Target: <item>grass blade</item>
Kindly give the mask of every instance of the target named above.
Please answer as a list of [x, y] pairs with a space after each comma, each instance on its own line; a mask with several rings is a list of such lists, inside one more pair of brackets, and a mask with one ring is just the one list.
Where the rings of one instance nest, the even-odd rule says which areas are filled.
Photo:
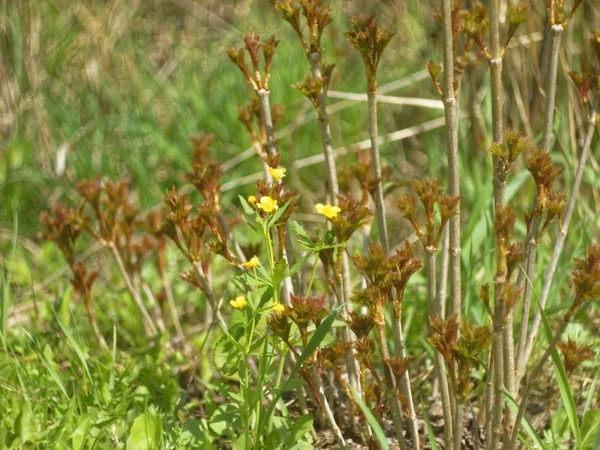
[[[563, 361], [556, 347], [552, 349], [551, 356], [555, 369], [556, 377], [561, 397], [569, 422], [572, 431], [576, 441], [578, 450], [582, 448], [582, 442], [575, 402]], [[547, 342], [551, 342], [553, 338], [552, 330], [546, 314], [544, 310], [540, 308], [543, 327]]]
[[422, 402], [421, 402], [423, 406], [422, 407], [424, 419], [426, 426], [427, 435], [430, 443], [431, 450], [439, 450], [439, 448], [435, 439], [435, 434], [428, 414], [426, 408], [423, 404]]
[[[543, 443], [535, 431], [535, 429], [524, 414], [521, 421], [521, 426], [533, 441], [536, 447], [541, 450], [547, 450]], [[519, 406], [507, 390], [504, 391], [505, 400], [507, 405], [514, 413], [516, 415], [518, 414]]]
[[374, 417], [369, 408], [362, 400], [353, 387], [349, 384], [348, 386], [351, 392], [354, 399], [362, 411], [367, 421], [375, 434], [379, 444], [381, 450], [389, 450], [387, 439], [384, 432], [376, 418]]

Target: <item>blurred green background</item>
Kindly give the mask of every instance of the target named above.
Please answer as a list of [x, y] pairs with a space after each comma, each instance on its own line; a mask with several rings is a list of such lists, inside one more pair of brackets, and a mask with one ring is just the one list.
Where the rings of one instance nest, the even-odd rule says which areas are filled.
[[[0, 132], [0, 255], [7, 255], [17, 228], [19, 235], [17, 254], [11, 264], [14, 285], [30, 290], [40, 280], [53, 280], [62, 265], [54, 247], [36, 240], [38, 214], [60, 199], [68, 204], [76, 201], [74, 182], [100, 173], [112, 179], [130, 178], [143, 210], [160, 203], [163, 191], [174, 184], [183, 185], [182, 175], [189, 163], [189, 135], [203, 132], [216, 134], [214, 153], [225, 165], [225, 206], [236, 215], [232, 200], [252, 192], [252, 186], [245, 177], [260, 171], [260, 161], [248, 149], [250, 141], [235, 108], [251, 99], [251, 89], [224, 52], [233, 45], [240, 45], [242, 34], [251, 30], [279, 38], [271, 83], [272, 101], [284, 105], [285, 119], [279, 127], [283, 166], [321, 152], [320, 133], [310, 103], [291, 85], [301, 81], [309, 69], [299, 42], [288, 24], [281, 20], [271, 0], [210, 0], [2, 1], [0, 9]], [[365, 93], [363, 61], [343, 37], [353, 13], [374, 13], [381, 24], [396, 33], [382, 60], [378, 74], [379, 85], [386, 94], [415, 100], [440, 101], [425, 70], [428, 60], [441, 61], [436, 1], [332, 1], [335, 22], [328, 27], [324, 44], [329, 62], [336, 64], [330, 90], [346, 93]], [[468, 117], [461, 122], [461, 186], [463, 217], [463, 257], [467, 294], [475, 293], [492, 263], [492, 241], [485, 239], [491, 231], [491, 168], [487, 149], [491, 127], [487, 63], [473, 58], [461, 90], [461, 105]], [[380, 135], [402, 132], [381, 148], [383, 158], [402, 182], [427, 175], [440, 177], [445, 186], [445, 133], [441, 108], [384, 103], [380, 103]], [[528, 23], [519, 31], [516, 45], [506, 54], [505, 69], [507, 128], [524, 130], [536, 142], [541, 131], [540, 86], [544, 76], [544, 5], [533, 4]], [[566, 170], [562, 181], [570, 187], [586, 115], [565, 72], [585, 65], [587, 58], [582, 41], [600, 21], [592, 2], [586, 2], [569, 28], [559, 71], [559, 97], [557, 103], [554, 157]], [[332, 93], [329, 104], [339, 109], [330, 115], [334, 148], [350, 147], [368, 138], [366, 102], [339, 99]], [[599, 189], [596, 144], [590, 165], [586, 169], [581, 203], [577, 208], [573, 227], [579, 234], [566, 254], [575, 255], [597, 234]], [[317, 163], [288, 173], [306, 208], [325, 197], [325, 165]], [[534, 186], [522, 163], [509, 183], [508, 192], [516, 207], [529, 205]], [[390, 211], [391, 232], [396, 244], [407, 236], [407, 227]], [[356, 161], [351, 154], [338, 158], [338, 168]], [[542, 248], [540, 256], [543, 263], [549, 252]], [[6, 257], [0, 256], [0, 265], [7, 265]], [[525, 231], [521, 220], [517, 232]]]

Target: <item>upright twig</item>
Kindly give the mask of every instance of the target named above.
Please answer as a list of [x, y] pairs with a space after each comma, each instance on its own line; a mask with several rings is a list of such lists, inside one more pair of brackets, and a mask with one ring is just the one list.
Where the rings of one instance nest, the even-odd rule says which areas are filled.
[[376, 24], [373, 16], [365, 17], [359, 15], [352, 18], [352, 30], [344, 34], [352, 46], [360, 52], [364, 62], [368, 86], [367, 92], [368, 98], [369, 124], [373, 175], [377, 183], [375, 189], [374, 199], [376, 208], [376, 216], [380, 240], [386, 253], [390, 252], [385, 212], [383, 193], [382, 173], [378, 137], [377, 108], [377, 82], [376, 75], [379, 62], [383, 51], [393, 36], [393, 34]]
[[[460, 196], [458, 145], [458, 102], [455, 96], [454, 61], [452, 11], [452, 0], [442, 0], [441, 12], [442, 17], [444, 54], [444, 80], [443, 91], [446, 128], [448, 171], [448, 195], [453, 196]], [[461, 305], [461, 269], [460, 246], [461, 233], [460, 226], [460, 202], [457, 206], [457, 214], [450, 219], [449, 228], [450, 274], [451, 297], [449, 315], [455, 315], [460, 321]], [[445, 302], [445, 297], [440, 296], [442, 307], [441, 315], [444, 316]]]
[[[527, 344], [532, 287], [536, 274], [537, 235], [541, 220], [536, 216], [532, 221], [526, 239], [525, 260], [526, 264], [525, 271], [519, 274], [517, 285], [524, 290], [521, 319], [515, 362], [517, 377], [517, 382], [521, 377], [527, 361], [525, 357]], [[554, 9], [554, 0], [551, 0], [548, 14], [551, 27], [551, 48], [549, 72], [547, 76], [545, 91], [546, 95], [542, 144], [542, 152], [549, 153], [553, 134], [553, 121], [554, 117], [559, 57], [563, 34], [568, 22], [579, 4], [575, 4], [567, 19], [557, 22]]]
[[[338, 205], [339, 187], [328, 112], [327, 107], [327, 96], [333, 65], [325, 65], [323, 59], [323, 52], [321, 42], [325, 27], [331, 22], [331, 15], [332, 11], [329, 5], [320, 5], [318, 1], [303, 3], [302, 13], [306, 19], [309, 37], [306, 39], [300, 23], [300, 8], [294, 5], [293, 0], [278, 1], [276, 7], [282, 16], [292, 27], [298, 36], [311, 68], [311, 78], [307, 77], [304, 83], [295, 85], [313, 104], [316, 110], [319, 121], [323, 151], [328, 177], [328, 186], [330, 202], [334, 206]], [[344, 319], [351, 308], [350, 299], [352, 291], [348, 254], [342, 250], [341, 254], [342, 302], [347, 305], [343, 313]], [[358, 363], [353, 356], [352, 352], [348, 352], [346, 359], [350, 383], [360, 395], [362, 391], [358, 374]], [[347, 328], [343, 330], [345, 341], [353, 342], [353, 337]]]
[[541, 310], [545, 307], [548, 300], [553, 280], [567, 235], [581, 184], [586, 163], [595, 131], [598, 121], [597, 111], [593, 111], [590, 118], [579, 160], [577, 169], [570, 196], [559, 232], [550, 261], [545, 273], [539, 303], [540, 305], [531, 324], [531, 328], [528, 333], [523, 353], [519, 357], [517, 371], [517, 381], [522, 380], [525, 370], [525, 366], [531, 355], [533, 348], [541, 322]]
[[135, 287], [131, 278], [124, 264], [118, 249], [117, 246], [111, 243], [112, 244], [108, 244], [114, 259], [117, 265], [128, 290], [134, 301], [142, 317], [142, 322], [146, 333], [148, 337], [153, 337], [157, 335], [157, 329], [151, 317], [144, 304], [139, 291]]
[[[442, 354], [436, 350], [434, 357], [434, 363], [435, 371], [440, 389], [444, 422], [444, 435], [445, 449], [452, 450], [460, 450], [460, 447], [455, 447], [453, 423], [453, 420], [457, 420], [453, 416], [452, 405], [449, 386]], [[436, 276], [437, 272], [436, 262], [437, 256], [437, 248], [434, 246], [429, 246], [425, 249], [427, 256], [427, 275], [428, 297], [430, 320], [437, 318], [441, 318], [441, 312], [439, 309], [436, 292], [437, 286]]]

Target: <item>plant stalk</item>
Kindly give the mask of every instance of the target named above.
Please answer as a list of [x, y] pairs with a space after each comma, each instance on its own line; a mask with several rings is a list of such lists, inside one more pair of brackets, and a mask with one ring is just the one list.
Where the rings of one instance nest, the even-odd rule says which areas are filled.
[[[453, 36], [452, 15], [452, 0], [442, 0], [442, 17], [444, 52], [444, 84], [443, 89], [446, 130], [448, 169], [448, 194], [452, 196], [460, 195], [459, 161], [458, 156], [458, 103], [455, 93]], [[461, 237], [460, 222], [460, 201], [457, 206], [457, 213], [449, 220], [450, 280], [451, 290], [450, 315], [455, 315], [460, 323], [461, 311], [461, 275], [460, 242]], [[441, 316], [445, 317], [445, 297], [440, 296], [442, 307]]]
[[377, 181], [375, 196], [376, 214], [380, 241], [386, 254], [389, 253], [389, 244], [387, 226], [385, 218], [385, 207], [383, 195], [382, 173], [379, 148], [378, 135], [377, 110], [377, 102], [376, 98], [377, 94], [375, 81], [372, 86], [368, 90], [368, 103], [371, 149], [372, 164], [374, 177]]
[[[408, 412], [408, 422], [409, 430], [413, 444], [413, 448], [416, 450], [420, 449], [420, 444], [418, 426], [412, 393], [409, 373], [407, 369], [401, 380], [401, 387], [405, 397], [406, 405]], [[393, 314], [393, 327], [395, 350], [395, 356], [401, 359], [406, 358], [406, 346], [403, 336], [401, 314], [401, 303], [398, 305], [394, 304], [392, 308]]]
[[544, 277], [539, 303], [539, 307], [533, 320], [531, 326], [526, 342], [524, 353], [518, 359], [522, 363], [517, 375], [517, 382], [520, 382], [525, 372], [525, 366], [531, 355], [541, 321], [541, 310], [544, 309], [548, 299], [555, 272], [564, 246], [575, 206], [576, 201], [581, 184], [585, 167], [598, 119], [597, 111], [593, 111], [590, 118], [577, 169], [571, 193], [556, 242], [554, 248], [553, 253]]
[[[532, 288], [536, 273], [535, 264], [537, 245], [537, 234], [542, 220], [536, 216], [532, 222], [531, 231], [528, 235], [525, 252], [526, 268], [526, 276], [521, 271], [517, 283], [518, 287], [524, 289], [524, 296], [516, 358], [517, 379], [521, 379], [518, 374], [522, 373], [527, 362], [524, 358], [527, 341]], [[546, 95], [543, 138], [542, 143], [542, 151], [549, 153], [553, 131], [553, 123], [555, 104], [559, 55], [564, 28], [562, 24], [556, 24], [551, 27], [552, 45], [550, 66], [546, 86]]]
[[395, 431], [398, 442], [402, 450], [406, 450], [407, 448], [403, 432], [402, 415], [402, 409], [398, 398], [396, 394], [396, 385], [394, 375], [389, 365], [385, 363], [385, 359], [389, 359], [390, 355], [387, 344], [385, 328], [385, 323], [381, 324], [376, 324], [378, 342], [383, 362], [384, 379], [386, 384], [386, 394], [390, 408]]
[[[321, 130], [321, 135], [324, 157], [328, 174], [328, 187], [332, 205], [338, 205], [339, 184], [338, 184], [336, 164], [332, 144], [331, 131], [327, 109], [327, 97], [326, 86], [323, 86], [320, 93], [319, 110], [317, 111]], [[352, 308], [350, 301], [352, 290], [348, 255], [342, 251], [341, 272], [342, 278], [343, 300], [347, 305], [343, 313], [343, 318], [346, 314], [346, 308], [349, 312]], [[346, 358], [349, 380], [354, 389], [360, 394], [362, 390], [358, 373], [358, 363], [350, 350]], [[314, 51], [308, 58], [311, 65], [311, 71], [313, 79], [318, 80], [322, 78], [321, 67], [321, 55]], [[344, 337], [347, 342], [354, 342], [354, 337], [351, 332], [348, 330], [344, 332]]]
[[142, 317], [142, 321], [147, 337], [153, 337], [157, 335], [157, 329], [142, 300], [140, 293], [135, 287], [126, 269], [120, 254], [115, 244], [109, 244], [110, 248], [114, 258], [117, 263], [119, 270], [128, 290], [134, 301]]
[[[449, 385], [444, 365], [444, 359], [440, 352], [436, 350], [434, 356], [434, 375], [438, 380], [438, 384], [440, 388], [443, 414], [444, 418], [444, 435], [445, 449], [452, 450], [454, 442], [453, 433], [453, 409]], [[427, 262], [426, 266], [427, 272], [429, 314], [431, 318], [440, 317], [439, 303], [436, 298], [437, 294], [436, 266], [437, 250], [434, 246], [429, 246], [425, 249], [427, 256]]]

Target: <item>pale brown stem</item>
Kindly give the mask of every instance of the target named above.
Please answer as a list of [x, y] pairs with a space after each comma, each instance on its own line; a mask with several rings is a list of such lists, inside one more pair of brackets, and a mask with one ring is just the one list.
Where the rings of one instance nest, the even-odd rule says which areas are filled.
[[[453, 433], [453, 409], [450, 391], [448, 381], [444, 367], [444, 361], [440, 352], [436, 350], [434, 356], [434, 376], [438, 379], [438, 383], [440, 387], [443, 414], [444, 418], [444, 435], [445, 449], [452, 450], [454, 442]], [[437, 282], [436, 278], [437, 274], [436, 266], [437, 250], [434, 246], [430, 246], [425, 249], [427, 254], [427, 261], [426, 266], [427, 272], [429, 315], [432, 318], [441, 316], [437, 299]]]
[[130, 294], [132, 297], [141, 315], [142, 321], [146, 335], [149, 337], [153, 337], [157, 335], [157, 329], [143, 302], [139, 292], [135, 287], [132, 280], [127, 271], [117, 247], [113, 244], [109, 245], [122, 277]]
[[[448, 194], [452, 196], [460, 195], [460, 186], [458, 148], [458, 121], [459, 117], [458, 102], [455, 96], [454, 83], [455, 85], [454, 70], [453, 33], [452, 20], [452, 0], [442, 0], [442, 21], [444, 37], [444, 84], [443, 89], [446, 130], [448, 169]], [[460, 323], [461, 311], [461, 290], [460, 229], [460, 201], [457, 207], [457, 214], [450, 219], [449, 224], [450, 272], [451, 298], [449, 311], [450, 315], [455, 315]], [[445, 297], [440, 297], [442, 303], [442, 311], [445, 309]], [[441, 312], [442, 318], [445, 313]]]
[[[497, 241], [496, 245], [497, 259], [497, 272], [494, 282], [494, 289], [495, 309], [493, 321], [494, 327], [494, 333], [492, 346], [494, 379], [493, 383], [494, 391], [491, 424], [491, 438], [488, 450], [498, 450], [502, 429], [504, 399], [503, 395], [504, 385], [504, 344], [503, 333], [504, 311], [502, 299], [506, 278], [505, 255], [500, 254], [500, 246]], [[503, 117], [502, 53], [500, 35], [499, 0], [490, 0], [489, 8], [490, 28], [489, 36], [490, 40], [490, 70], [491, 84], [493, 143], [502, 145], [504, 136]], [[504, 205], [505, 183], [501, 176], [501, 162], [498, 157], [493, 157], [493, 164], [494, 205], [496, 214]]]
[[327, 398], [323, 385], [315, 367], [311, 368], [311, 378], [316, 388], [317, 392], [323, 411], [337, 442], [341, 449], [347, 449], [347, 445], [340, 429], [336, 421], [332, 410]]
[[214, 315], [214, 317], [217, 322], [222, 327], [227, 328], [222, 315], [220, 311], [219, 306], [214, 293], [203, 271], [200, 263], [192, 261], [193, 266], [196, 274], [201, 284], [203, 291], [207, 297], [209, 304]]
[[464, 412], [465, 404], [464, 400], [457, 399], [455, 416], [454, 419], [454, 450], [462, 450], [462, 436], [463, 432]]
[[146, 283], [142, 283], [142, 289], [151, 306], [155, 316], [158, 329], [161, 333], [165, 333], [166, 329], [164, 321], [160, 307], [153, 294], [150, 288]]
[[276, 145], [276, 141], [274, 133], [274, 129], [272, 119], [270, 106], [269, 91], [264, 89], [258, 90], [258, 94], [260, 101], [261, 107], [261, 111], [265, 128], [265, 132], [267, 137], [267, 147], [269, 156], [273, 156], [277, 154]]
[[550, 262], [545, 273], [542, 289], [539, 302], [539, 308], [536, 312], [527, 339], [524, 353], [521, 359], [525, 362], [518, 376], [517, 382], [519, 382], [523, 376], [526, 362], [530, 358], [537, 335], [541, 321], [541, 310], [544, 309], [548, 299], [555, 272], [561, 255], [574, 210], [575, 204], [583, 177], [583, 174], [594, 134], [598, 118], [597, 113], [593, 110], [590, 120], [583, 145], [570, 197], [566, 209]]
[[398, 442], [402, 450], [406, 450], [406, 444], [404, 436], [402, 420], [402, 409], [398, 398], [396, 394], [396, 385], [394, 375], [389, 365], [385, 363], [385, 359], [390, 359], [390, 354], [388, 348], [386, 339], [385, 324], [377, 324], [377, 335], [379, 347], [383, 362], [384, 379], [386, 384], [386, 394], [390, 408], [395, 431]]
[[[537, 245], [537, 236], [541, 221], [540, 217], [535, 217], [532, 222], [531, 229], [528, 234], [525, 252], [526, 268], [526, 276], [521, 272], [517, 283], [518, 287], [524, 289], [524, 296], [522, 314], [516, 358], [517, 380], [521, 380], [519, 374], [522, 374], [527, 361], [524, 357], [526, 353], [525, 349], [527, 342], [532, 286], [536, 275], [535, 264]], [[552, 45], [550, 67], [546, 87], [546, 96], [542, 145], [542, 151], [549, 153], [553, 131], [553, 120], [554, 116], [559, 56], [564, 27], [560, 24], [556, 24], [551, 26]]]
[[[332, 144], [331, 132], [327, 107], [327, 94], [324, 85], [320, 93], [320, 98], [318, 114], [321, 131], [321, 136], [323, 149], [323, 153], [328, 173], [328, 186], [331, 204], [336, 206], [338, 203], [339, 185], [338, 184], [336, 164]], [[342, 252], [341, 268], [343, 295], [343, 303], [345, 303], [348, 311], [352, 310], [350, 299], [352, 292], [349, 261], [346, 252]], [[348, 374], [350, 383], [360, 395], [362, 391], [358, 374], [358, 364], [351, 351], [349, 351], [346, 360], [348, 368]], [[321, 56], [317, 53], [312, 53], [308, 58], [311, 65], [312, 78], [316, 80], [321, 79]], [[350, 331], [345, 331], [345, 341], [350, 342], [354, 341], [354, 337]]]
[[506, 448], [509, 450], [515, 450], [522, 419], [524, 415], [530, 391], [531, 385], [540, 373], [545, 363], [552, 353], [557, 344], [561, 341], [562, 336], [570, 320], [563, 320], [559, 329], [550, 343], [542, 356], [538, 361], [530, 373], [526, 378], [526, 380], [515, 423], [510, 440], [509, 446]]
[[[409, 430], [413, 444], [413, 448], [416, 450], [420, 449], [420, 443], [417, 419], [413, 399], [409, 373], [407, 369], [401, 380], [401, 387], [405, 397], [406, 405], [408, 412], [408, 422]], [[400, 306], [393, 305], [392, 309], [393, 313], [393, 329], [395, 349], [395, 356], [401, 359], [406, 358], [406, 345], [403, 337], [401, 311]]]
[[385, 207], [383, 195], [382, 172], [379, 149], [377, 115], [376, 88], [368, 89], [368, 102], [372, 164], [373, 174], [376, 180], [378, 180], [374, 197], [376, 208], [376, 217], [379, 233], [379, 238], [386, 254], [389, 252], [389, 244], [386, 220], [385, 217]]
[[171, 285], [165, 270], [160, 270], [161, 281], [164, 289], [170, 316], [174, 326], [178, 340], [181, 342], [184, 348], [187, 348], [188, 346], [181, 324]]
[[93, 311], [90, 294], [84, 294], [84, 302], [86, 309], [89, 321], [93, 331], [96, 339], [100, 346], [104, 349], [108, 349], [107, 344], [98, 326], [94, 316]]

